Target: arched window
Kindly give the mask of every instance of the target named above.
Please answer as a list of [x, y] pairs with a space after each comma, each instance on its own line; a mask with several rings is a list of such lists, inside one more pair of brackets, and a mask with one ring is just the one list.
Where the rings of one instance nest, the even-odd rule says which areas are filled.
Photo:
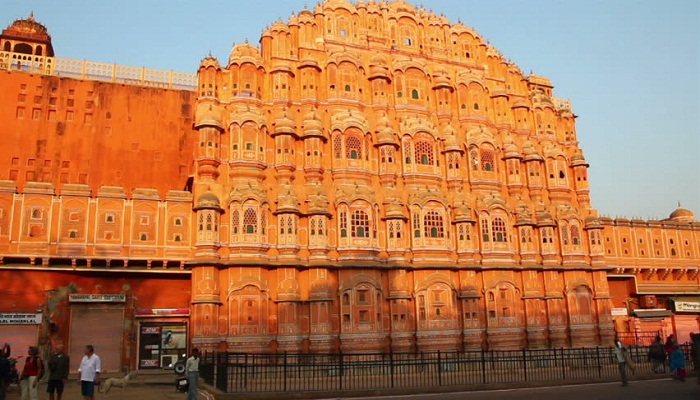
[[493, 150], [489, 149], [481, 148], [481, 160], [482, 170], [487, 171], [495, 171], [495, 166], [494, 161], [495, 159]]
[[481, 223], [482, 239], [485, 243], [490, 241], [489, 228], [489, 223], [488, 219], [485, 218], [481, 220]]
[[414, 99], [419, 99], [419, 95], [418, 90], [414, 89], [411, 92], [411, 98]]
[[420, 230], [420, 214], [418, 211], [414, 211], [413, 214], [413, 221], [414, 237], [417, 238], [421, 237]]
[[581, 241], [580, 236], [580, 232], [578, 226], [572, 225], [571, 228], [571, 240], [573, 245], [579, 245]]
[[244, 213], [243, 223], [244, 227], [244, 233], [250, 234], [257, 233], [257, 215], [256, 211], [252, 208], [247, 208]]
[[424, 231], [425, 237], [440, 238], [444, 237], [444, 228], [442, 216], [438, 212], [434, 211], [428, 211], [424, 217]]
[[418, 141], [415, 145], [416, 161], [423, 165], [434, 165], [434, 160], [433, 149], [432, 144], [427, 141]]
[[207, 231], [211, 231], [213, 228], [213, 217], [211, 213], [208, 213], [206, 216], [206, 229]]
[[351, 217], [351, 231], [352, 237], [357, 237], [361, 238], [370, 237], [369, 226], [369, 219], [367, 213], [361, 210], [353, 210]]
[[346, 141], [346, 158], [351, 159], [362, 159], [362, 148], [360, 139], [354, 136], [349, 136]]
[[505, 222], [499, 217], [494, 217], [492, 223], [492, 237], [495, 242], [507, 242], [507, 235]]
[[568, 226], [564, 224], [564, 225], [561, 226], [561, 230], [562, 242], [564, 245], [568, 245], [569, 243], [569, 231]]
[[235, 210], [232, 214], [232, 230], [234, 234], [237, 234], [239, 229], [240, 219], [239, 211]]
[[340, 134], [339, 134], [334, 137], [334, 139], [333, 144], [335, 156], [335, 158], [341, 158], [342, 152], [342, 138]]
[[348, 236], [347, 233], [347, 214], [345, 211], [341, 211], [339, 215], [340, 234], [341, 238], [345, 238]]

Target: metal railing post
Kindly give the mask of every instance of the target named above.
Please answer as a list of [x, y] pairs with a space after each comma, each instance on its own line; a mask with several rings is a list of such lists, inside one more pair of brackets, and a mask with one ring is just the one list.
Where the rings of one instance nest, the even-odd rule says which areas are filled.
[[483, 349], [481, 349], [481, 361], [482, 379], [482, 383], [486, 384], [487, 382], [486, 369], [485, 350]]
[[393, 351], [390, 351], [389, 355], [390, 357], [390, 372], [391, 388], [393, 388], [395, 387], [394, 376], [395, 371], [394, 368]]
[[526, 349], [522, 349], [523, 363], [524, 377], [524, 381], [527, 382], [528, 380], [527, 361], [527, 351]]
[[438, 386], [442, 386], [442, 371], [441, 358], [441, 354], [440, 350], [438, 350], [437, 355], [437, 361], [438, 381]]
[[287, 353], [285, 350], [284, 355], [284, 359], [283, 378], [283, 389], [285, 393], [287, 390], [287, 376], [288, 378], [287, 364], [288, 360], [287, 359]]

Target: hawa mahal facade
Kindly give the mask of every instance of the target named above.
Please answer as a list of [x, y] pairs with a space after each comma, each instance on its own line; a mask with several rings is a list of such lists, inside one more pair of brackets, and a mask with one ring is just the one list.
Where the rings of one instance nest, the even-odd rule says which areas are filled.
[[0, 275], [17, 300], [0, 313], [36, 313], [43, 317], [34, 325], [0, 325], [10, 337], [34, 327], [39, 343], [65, 341], [74, 346], [101, 327], [85, 326], [84, 320], [112, 321], [110, 335], [122, 345], [111, 355], [114, 365], [164, 367], [173, 351], [150, 335], [175, 336], [201, 348], [257, 352], [357, 352], [532, 348], [608, 345], [616, 332], [686, 333], [697, 329], [700, 304], [700, 226], [691, 212], [680, 207], [662, 221], [601, 218], [590, 202], [587, 163], [579, 146], [571, 101], [555, 97], [549, 78], [524, 74], [472, 29], [399, 0], [390, 2], [329, 0], [264, 29], [258, 46], [246, 42], [234, 45], [227, 60], [206, 56], [195, 75], [55, 58], [47, 29], [32, 18], [15, 21], [0, 37], [1, 120], [0, 179]]

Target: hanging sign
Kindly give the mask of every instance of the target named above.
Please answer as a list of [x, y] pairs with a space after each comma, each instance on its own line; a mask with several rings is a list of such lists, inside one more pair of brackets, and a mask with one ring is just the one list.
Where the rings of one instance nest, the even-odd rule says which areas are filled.
[[41, 324], [42, 320], [42, 313], [0, 313], [0, 325], [28, 325]]
[[80, 302], [84, 303], [101, 302], [123, 303], [126, 302], [126, 294], [69, 294], [69, 302]]

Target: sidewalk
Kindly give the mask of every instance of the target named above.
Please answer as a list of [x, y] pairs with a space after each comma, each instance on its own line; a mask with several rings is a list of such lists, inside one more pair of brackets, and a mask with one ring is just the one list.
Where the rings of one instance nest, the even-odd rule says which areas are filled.
[[[118, 387], [112, 388], [108, 394], [96, 393], [95, 399], [134, 400], [158, 400], [163, 399], [182, 400], [186, 400], [186, 393], [181, 393], [176, 391], [174, 385], [150, 384], [141, 383], [138, 378], [130, 385], [124, 389]], [[66, 385], [63, 396], [63, 400], [81, 400], [80, 387], [75, 380], [70, 380]], [[20, 400], [19, 386], [12, 385], [8, 391], [7, 400]], [[39, 383], [39, 400], [49, 399], [46, 391], [46, 382]], [[200, 390], [199, 400], [211, 400], [214, 398], [207, 395]]]

